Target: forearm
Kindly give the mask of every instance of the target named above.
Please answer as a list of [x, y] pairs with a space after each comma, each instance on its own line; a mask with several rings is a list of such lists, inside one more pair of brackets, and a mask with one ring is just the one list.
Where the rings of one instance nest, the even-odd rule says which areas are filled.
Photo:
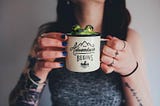
[[139, 67], [136, 71], [136, 72], [131, 75], [127, 77], [122, 78], [124, 91], [126, 99], [126, 106], [152, 106], [152, 102], [151, 97], [149, 91], [148, 84], [142, 69]]
[[[37, 106], [40, 96], [44, 87], [45, 86], [40, 85], [40, 86], [35, 85], [28, 77], [28, 75], [23, 73], [20, 78], [16, 86], [13, 90], [10, 95], [9, 102], [10, 106]], [[40, 80], [36, 77], [34, 78], [32, 78], [36, 81]], [[31, 77], [34, 77], [32, 74]]]

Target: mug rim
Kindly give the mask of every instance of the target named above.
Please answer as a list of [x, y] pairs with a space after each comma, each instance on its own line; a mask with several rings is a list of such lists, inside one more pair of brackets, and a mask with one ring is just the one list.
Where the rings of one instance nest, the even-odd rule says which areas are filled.
[[74, 35], [69, 34], [71, 33], [66, 33], [67, 36], [80, 37], [90, 37], [97, 36], [101, 36], [101, 33], [99, 33], [88, 35], [83, 34], [83, 35], [76, 34]]

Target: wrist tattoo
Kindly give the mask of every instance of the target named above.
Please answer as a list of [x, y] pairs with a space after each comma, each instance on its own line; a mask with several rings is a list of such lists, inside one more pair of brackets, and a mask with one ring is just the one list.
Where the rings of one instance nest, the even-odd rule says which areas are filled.
[[16, 86], [11, 93], [10, 96], [9, 103], [10, 101], [10, 106], [35, 106], [37, 104], [41, 94], [41, 92], [37, 90], [38, 86], [34, 84], [28, 79], [27, 75], [23, 74], [22, 74], [19, 80], [19, 81]]
[[36, 58], [31, 56], [30, 54], [28, 57], [28, 61], [29, 63], [28, 68], [31, 69], [34, 67], [37, 60]]
[[136, 99], [139, 105], [139, 106], [143, 106], [142, 101], [137, 95], [137, 92], [132, 88], [131, 87], [127, 82], [124, 83], [125, 87], [126, 87], [130, 90], [132, 94]]

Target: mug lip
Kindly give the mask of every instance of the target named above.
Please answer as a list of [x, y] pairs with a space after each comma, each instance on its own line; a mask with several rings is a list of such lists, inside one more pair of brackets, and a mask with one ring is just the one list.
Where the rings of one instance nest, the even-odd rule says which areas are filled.
[[80, 37], [90, 37], [97, 36], [101, 36], [101, 33], [97, 33], [96, 31], [96, 34], [86, 35], [85, 34], [81, 35], [78, 34], [72, 35], [70, 33], [66, 33], [67, 36]]

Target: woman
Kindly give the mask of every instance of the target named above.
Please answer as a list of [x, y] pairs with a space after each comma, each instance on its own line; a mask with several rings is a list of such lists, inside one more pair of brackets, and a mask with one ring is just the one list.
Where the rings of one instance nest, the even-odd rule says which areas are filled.
[[[30, 53], [27, 66], [20, 79], [17, 85], [10, 95], [10, 106], [21, 106], [25, 105], [29, 106], [33, 106], [37, 105], [41, 94], [45, 86], [45, 83], [48, 78], [52, 101], [54, 106], [122, 106], [152, 106], [151, 99], [148, 88], [145, 72], [143, 60], [143, 56], [141, 44], [139, 36], [136, 32], [128, 27], [130, 20], [130, 15], [126, 8], [125, 0], [58, 0], [57, 13], [57, 21], [53, 23], [48, 23], [41, 26]], [[64, 61], [67, 54], [65, 50], [67, 43], [66, 44], [67, 36], [63, 33], [70, 32], [71, 27], [76, 24], [79, 24], [82, 28], [89, 24], [93, 26], [95, 31], [103, 34], [102, 38], [106, 38], [108, 39], [107, 43], [103, 46], [101, 54], [101, 68], [93, 72], [89, 73], [77, 73], [71, 72], [66, 69], [64, 65]]]

